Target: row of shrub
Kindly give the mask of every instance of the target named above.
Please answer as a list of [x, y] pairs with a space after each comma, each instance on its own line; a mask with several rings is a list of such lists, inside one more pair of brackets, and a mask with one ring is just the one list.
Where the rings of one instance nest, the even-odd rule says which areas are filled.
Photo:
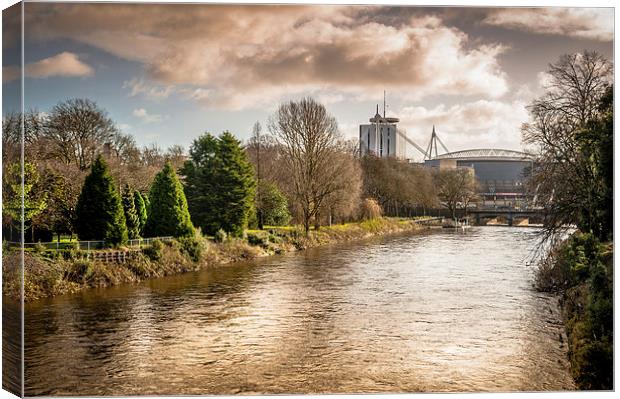
[[[164, 242], [156, 240], [150, 245], [143, 248], [141, 252], [133, 254], [132, 259], [121, 267], [116, 264], [93, 261], [89, 252], [77, 249], [42, 250], [24, 254], [24, 294], [27, 301], [49, 296], [75, 292], [87, 287], [103, 287], [131, 282], [136, 282], [146, 278], [157, 277], [197, 269], [204, 262], [208, 261], [208, 247], [205, 239], [197, 236]], [[20, 251], [7, 251], [3, 251], [3, 291], [5, 295], [16, 298], [20, 297]]]
[[555, 246], [541, 262], [536, 277], [536, 288], [542, 291], [560, 293], [562, 310], [567, 331], [572, 375], [579, 388], [591, 390], [606, 390], [613, 389], [613, 249], [612, 244], [599, 242], [594, 235], [577, 232], [561, 243]]

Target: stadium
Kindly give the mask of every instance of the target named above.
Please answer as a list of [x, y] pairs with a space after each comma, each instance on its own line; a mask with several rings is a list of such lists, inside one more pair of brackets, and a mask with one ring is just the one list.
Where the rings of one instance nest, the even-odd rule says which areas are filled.
[[532, 167], [534, 159], [532, 155], [522, 152], [503, 149], [471, 149], [437, 155], [424, 161], [425, 166], [439, 169], [467, 167], [472, 168], [480, 186], [480, 192], [487, 199], [499, 199], [508, 200], [522, 197], [525, 193], [525, 180]]

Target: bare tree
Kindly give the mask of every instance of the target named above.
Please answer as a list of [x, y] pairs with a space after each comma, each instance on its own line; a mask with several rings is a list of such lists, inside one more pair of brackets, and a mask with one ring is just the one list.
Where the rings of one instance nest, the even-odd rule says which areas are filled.
[[583, 53], [565, 54], [554, 64], [549, 65], [548, 74], [550, 78], [546, 86], [547, 92], [542, 98], [534, 102], [533, 107], [538, 107], [559, 114], [568, 126], [573, 129], [591, 119], [596, 115], [599, 101], [610, 82], [613, 67], [606, 59], [596, 52], [584, 51]]
[[[284, 160], [282, 147], [272, 134], [262, 134], [262, 128], [258, 122], [253, 127], [253, 132], [245, 147], [245, 150], [249, 161], [253, 164], [257, 178], [257, 193], [255, 199], [255, 204], [257, 211], [257, 223], [259, 227], [265, 223], [266, 216], [263, 210], [269, 207], [270, 198], [264, 197], [264, 193], [270, 193], [274, 186], [288, 198], [290, 198], [293, 191], [293, 186], [290, 177], [287, 172], [286, 162]], [[299, 207], [292, 201], [288, 203], [289, 214], [298, 214]]]
[[[176, 144], [169, 146], [166, 151], [164, 157], [164, 163], [169, 160], [174, 169], [179, 169], [183, 164], [187, 158], [183, 146]], [[163, 163], [162, 166], [163, 168]]]
[[362, 158], [362, 166], [364, 174], [364, 193], [366, 197], [376, 199], [385, 211], [385, 215], [402, 216], [410, 213], [412, 209], [420, 207], [426, 209], [431, 207], [438, 203], [431, 175], [428, 169], [392, 158], [382, 158], [369, 155]]
[[51, 146], [50, 151], [51, 155], [67, 164], [76, 164], [80, 170], [86, 170], [95, 158], [98, 153], [102, 151], [102, 146], [107, 143], [111, 143], [117, 131], [113, 121], [108, 117], [106, 112], [98, 107], [95, 102], [87, 99], [72, 99], [55, 105], [45, 123], [44, 134]]
[[277, 141], [273, 135], [261, 133], [258, 137], [253, 134], [249, 139], [245, 149], [249, 160], [253, 164], [258, 176], [259, 162], [260, 164], [260, 179], [276, 184], [282, 188], [286, 179], [284, 175], [283, 167], [284, 163], [282, 157], [281, 145]]
[[255, 158], [254, 156], [255, 163], [254, 161], [256, 176], [256, 182], [258, 189], [255, 196], [255, 207], [257, 211], [257, 216], [258, 228], [262, 230], [264, 225], [264, 221], [263, 208], [261, 198], [262, 191], [261, 180], [261, 131], [262, 129], [260, 124], [258, 121], [254, 124], [251, 139], [251, 141], [254, 152]]
[[22, 128], [21, 123], [23, 117], [24, 127], [23, 136], [24, 142], [24, 153], [28, 160], [35, 160], [39, 157], [39, 153], [45, 146], [40, 146], [44, 119], [41, 113], [34, 110], [30, 110], [24, 114], [18, 113], [9, 113], [3, 116], [2, 123], [2, 156], [5, 164], [8, 164], [7, 159], [11, 159], [16, 160], [20, 158], [22, 141]]
[[522, 126], [523, 143], [536, 147], [538, 154], [530, 180], [530, 188], [535, 195], [538, 205], [543, 206], [546, 216], [545, 231], [547, 238], [551, 238], [574, 223], [584, 230], [594, 230], [597, 219], [599, 195], [602, 191], [602, 181], [599, 177], [600, 171], [595, 160], [595, 154], [587, 150], [595, 140], [584, 135], [584, 129], [588, 122], [598, 117], [601, 112], [599, 105], [610, 83], [613, 68], [609, 62], [597, 53], [587, 51], [582, 54], [563, 55], [556, 64], [549, 64], [547, 92], [529, 106], [530, 121]]
[[436, 188], [431, 171], [425, 168], [415, 168], [415, 180], [416, 187], [413, 196], [414, 203], [416, 207], [421, 207], [425, 216], [428, 209], [432, 209], [437, 207], [439, 202], [436, 190]]
[[155, 143], [153, 143], [147, 146], [144, 146], [141, 152], [141, 160], [144, 165], [153, 166], [159, 167], [161, 165], [165, 162], [165, 158], [161, 148]]
[[140, 151], [133, 136], [117, 132], [112, 135], [109, 142], [110, 148], [110, 155], [116, 157], [120, 165], [129, 165], [140, 161]]
[[340, 171], [336, 176], [337, 181], [333, 183], [343, 189], [335, 191], [326, 197], [318, 214], [324, 218], [315, 217], [315, 228], [319, 227], [322, 219], [330, 226], [336, 219], [340, 222], [345, 222], [357, 216], [361, 201], [362, 189], [362, 172], [359, 160], [353, 156], [358, 146], [352, 147], [349, 142], [340, 142], [340, 151], [334, 153], [334, 164]]
[[451, 169], [438, 170], [437, 177], [438, 194], [439, 198], [450, 212], [454, 219], [456, 216], [456, 210], [459, 208], [467, 209], [468, 205], [477, 198], [477, 184], [472, 170], [468, 168], [457, 168]]
[[292, 101], [281, 105], [270, 120], [269, 129], [276, 138], [281, 146], [282, 157], [290, 183], [292, 200], [300, 208], [302, 222], [305, 232], [309, 234], [311, 222], [317, 215], [327, 198], [337, 192], [346, 188], [340, 178], [347, 166], [344, 158], [336, 155], [342, 151], [339, 145], [340, 136], [335, 118], [329, 114], [324, 106], [311, 98], [305, 98], [298, 102]]

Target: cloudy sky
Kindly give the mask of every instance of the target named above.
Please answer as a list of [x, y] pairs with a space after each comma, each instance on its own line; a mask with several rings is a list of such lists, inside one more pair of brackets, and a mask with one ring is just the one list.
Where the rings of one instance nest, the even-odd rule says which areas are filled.
[[[359, 124], [367, 122], [387, 91], [388, 115], [399, 117], [409, 136], [425, 148], [433, 125], [450, 150], [493, 147], [521, 149], [519, 127], [527, 118], [526, 104], [541, 93], [546, 67], [562, 54], [594, 49], [611, 59], [613, 52], [613, 8], [446, 8], [351, 6], [239, 6], [184, 4], [75, 4], [25, 3], [25, 106], [46, 113], [56, 102], [75, 97], [88, 97], [106, 109], [122, 130], [133, 135], [141, 146], [155, 142], [164, 148], [175, 143], [188, 147], [193, 139], [204, 131], [219, 133], [226, 129], [246, 140], [255, 121], [264, 124], [280, 102], [310, 95], [322, 102], [337, 119], [343, 135], [356, 138]], [[18, 47], [5, 12], [3, 35], [3, 97], [5, 112], [18, 106], [12, 94], [19, 86]], [[413, 148], [408, 149], [408, 156], [420, 158]]]

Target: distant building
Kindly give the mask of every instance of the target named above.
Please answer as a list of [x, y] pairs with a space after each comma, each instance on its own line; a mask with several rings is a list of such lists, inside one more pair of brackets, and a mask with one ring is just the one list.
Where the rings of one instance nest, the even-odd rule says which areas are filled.
[[480, 192], [486, 197], [498, 197], [509, 198], [520, 197], [525, 194], [525, 184], [534, 160], [531, 154], [516, 151], [501, 149], [472, 149], [442, 154], [424, 161], [426, 167], [442, 169], [459, 168], [472, 168], [480, 185]]
[[399, 122], [399, 118], [390, 117], [386, 117], [379, 114], [377, 105], [377, 111], [374, 117], [369, 119], [370, 124], [362, 124], [359, 128], [359, 134], [360, 156], [371, 154], [383, 158], [392, 157], [405, 158], [405, 141], [402, 133], [398, 131], [397, 123]]

